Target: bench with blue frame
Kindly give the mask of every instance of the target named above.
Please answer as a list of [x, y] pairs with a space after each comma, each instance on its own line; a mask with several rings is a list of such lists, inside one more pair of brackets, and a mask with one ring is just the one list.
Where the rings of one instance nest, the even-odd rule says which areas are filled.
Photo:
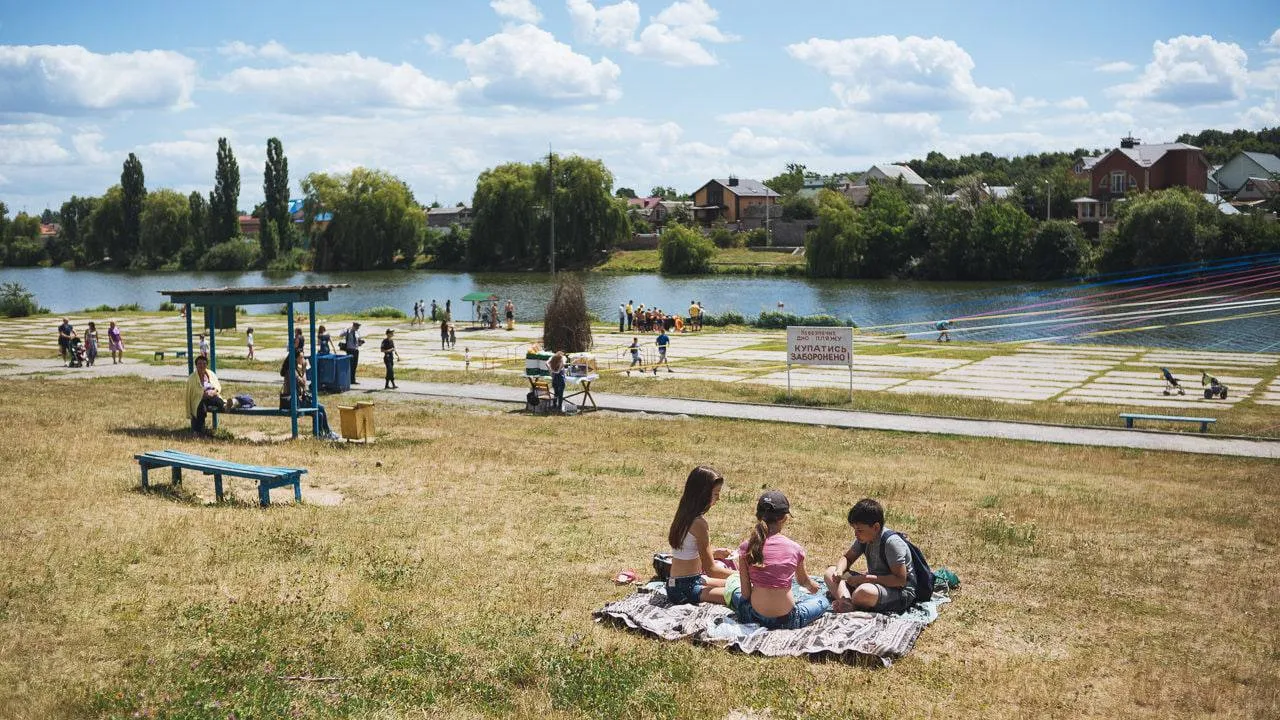
[[1174, 416], [1132, 413], [1120, 413], [1119, 416], [1125, 420], [1126, 428], [1133, 429], [1135, 420], [1149, 420], [1175, 422], [1183, 422], [1200, 423], [1200, 433], [1207, 433], [1209, 424], [1216, 423], [1216, 418]]
[[257, 480], [260, 505], [266, 508], [270, 503], [269, 491], [275, 488], [293, 486], [295, 501], [301, 502], [300, 477], [307, 469], [248, 465], [196, 455], [174, 450], [163, 450], [134, 455], [141, 467], [141, 486], [145, 489], [149, 487], [149, 470], [166, 467], [171, 468], [171, 483], [180, 486], [182, 469], [195, 470], [214, 477], [216, 500], [221, 503], [223, 495], [222, 476], [229, 476]]

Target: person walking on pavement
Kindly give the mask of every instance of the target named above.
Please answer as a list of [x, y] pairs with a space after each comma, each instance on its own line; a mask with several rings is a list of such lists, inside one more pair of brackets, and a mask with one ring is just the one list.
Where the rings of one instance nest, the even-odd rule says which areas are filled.
[[669, 373], [673, 372], [669, 364], [667, 356], [667, 352], [670, 339], [665, 330], [660, 328], [658, 337], [654, 340], [658, 348], [659, 357], [653, 368], [653, 375], [657, 375], [659, 365], [666, 365], [666, 368]]
[[351, 384], [359, 384], [357, 378], [357, 369], [359, 354], [359, 347], [364, 342], [361, 338], [359, 333], [360, 323], [357, 321], [353, 321], [352, 325], [347, 329], [342, 332], [343, 341], [345, 345], [345, 352], [351, 358], [350, 381]]
[[394, 329], [388, 328], [380, 349], [383, 354], [384, 363], [386, 370], [384, 382], [384, 389], [399, 389], [395, 382], [394, 369], [394, 362], [399, 360], [398, 352], [395, 345], [394, 338]]
[[625, 332], [624, 327], [627, 316], [626, 312], [625, 305], [620, 303], [618, 313], [619, 333]]
[[448, 349], [449, 345], [449, 338], [450, 334], [449, 329], [449, 323], [442, 320], [440, 326], [440, 333], [441, 349]]

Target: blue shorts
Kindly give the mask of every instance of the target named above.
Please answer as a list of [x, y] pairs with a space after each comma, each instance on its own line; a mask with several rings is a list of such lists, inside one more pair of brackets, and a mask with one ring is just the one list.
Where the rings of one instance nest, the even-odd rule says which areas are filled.
[[697, 604], [701, 602], [700, 595], [705, 585], [704, 577], [699, 573], [698, 575], [668, 578], [666, 585], [666, 592], [668, 600], [673, 604]]
[[790, 612], [780, 617], [767, 617], [759, 615], [748, 601], [743, 601], [740, 589], [733, 591], [730, 605], [734, 610], [740, 622], [757, 624], [769, 629], [798, 629], [809, 625], [831, 609], [831, 603], [824, 592], [804, 596], [798, 600]]

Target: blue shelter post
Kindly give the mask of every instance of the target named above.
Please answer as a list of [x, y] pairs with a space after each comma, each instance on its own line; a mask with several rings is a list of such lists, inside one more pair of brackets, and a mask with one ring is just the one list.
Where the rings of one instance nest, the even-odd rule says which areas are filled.
[[312, 414], [313, 426], [313, 436], [319, 437], [320, 433], [319, 402], [318, 363], [315, 310], [315, 301], [308, 301], [308, 311], [310, 331], [310, 365], [312, 395], [314, 407]]
[[289, 366], [287, 374], [290, 398], [290, 411], [292, 435], [295, 440], [298, 436], [298, 423], [297, 419], [298, 401], [297, 375], [296, 371], [297, 351], [296, 343], [293, 339], [295, 322], [294, 311], [294, 305], [291, 301], [287, 306], [287, 334], [289, 350], [288, 358]]
[[[215, 315], [217, 311], [216, 307], [212, 309], [207, 304], [204, 308], [204, 315], [206, 330], [210, 348], [208, 361], [209, 369], [216, 374], [217, 369], [216, 356], [216, 335], [214, 331], [214, 327], [216, 323]], [[217, 431], [219, 420], [218, 413], [213, 413], [213, 429]]]
[[193, 337], [192, 333], [193, 327], [192, 314], [192, 305], [189, 303], [184, 304], [185, 312], [187, 336], [187, 353], [188, 375], [194, 373], [194, 358]]

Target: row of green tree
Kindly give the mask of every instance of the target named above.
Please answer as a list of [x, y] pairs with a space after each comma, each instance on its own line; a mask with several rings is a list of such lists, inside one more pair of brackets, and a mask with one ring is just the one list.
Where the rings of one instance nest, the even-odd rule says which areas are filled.
[[808, 274], [817, 277], [862, 278], [909, 277], [937, 280], [1046, 280], [1072, 277], [1097, 271], [1118, 271], [1259, 253], [1280, 252], [1280, 224], [1256, 215], [1226, 215], [1196, 192], [1183, 188], [1136, 194], [1118, 206], [1117, 223], [1096, 240], [1087, 240], [1076, 224], [1060, 220], [1038, 221], [1026, 213], [1016, 199], [991, 199], [978, 194], [948, 202], [935, 196], [924, 202], [896, 184], [873, 184], [867, 206], [856, 209], [842, 194], [824, 189], [819, 195], [816, 226], [805, 237]]

